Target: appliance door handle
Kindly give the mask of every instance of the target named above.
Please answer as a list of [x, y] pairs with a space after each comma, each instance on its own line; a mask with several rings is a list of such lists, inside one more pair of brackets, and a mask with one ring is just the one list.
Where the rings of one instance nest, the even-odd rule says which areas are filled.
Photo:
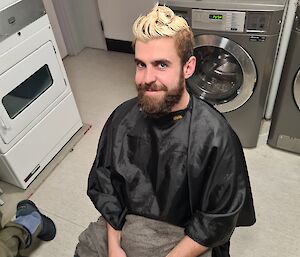
[[0, 123], [2, 127], [6, 130], [10, 129], [10, 126], [6, 124], [5, 123], [1, 117], [0, 115]]

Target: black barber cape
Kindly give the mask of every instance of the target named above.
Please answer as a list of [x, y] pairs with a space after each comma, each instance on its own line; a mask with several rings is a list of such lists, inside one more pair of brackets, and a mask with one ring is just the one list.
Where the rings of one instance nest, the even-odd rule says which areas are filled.
[[136, 98], [129, 100], [118, 107], [111, 115], [105, 125], [100, 138], [96, 158], [90, 173], [88, 183], [88, 194], [95, 206], [111, 226], [118, 230], [122, 229], [127, 214], [134, 214], [167, 222], [184, 228], [187, 235], [202, 245], [212, 248], [228, 243], [235, 226], [248, 226], [254, 224], [255, 217], [248, 174], [242, 148], [236, 135], [221, 114], [202, 100], [192, 97], [187, 110], [172, 113], [157, 119], [148, 117], [139, 109]]

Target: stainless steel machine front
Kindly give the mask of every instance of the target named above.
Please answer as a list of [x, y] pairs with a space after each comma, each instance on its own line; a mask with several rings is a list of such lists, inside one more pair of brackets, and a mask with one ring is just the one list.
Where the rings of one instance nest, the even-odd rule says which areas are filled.
[[284, 7], [284, 0], [270, 0], [254, 1], [246, 0], [232, 1], [218, 0], [214, 1], [204, 0], [200, 1], [192, 0], [168, 0], [160, 2], [167, 5], [177, 14], [185, 18], [191, 27], [195, 38], [194, 54], [197, 59], [196, 71], [188, 81], [188, 90], [193, 94], [210, 103], [224, 115], [239, 137], [244, 147], [256, 147], [260, 128], [262, 120], [274, 62], [276, 53]]
[[300, 154], [300, 6], [298, 6], [295, 18], [293, 29], [291, 35], [287, 53], [283, 69], [282, 74], [273, 112], [270, 130], [267, 142], [270, 146]]

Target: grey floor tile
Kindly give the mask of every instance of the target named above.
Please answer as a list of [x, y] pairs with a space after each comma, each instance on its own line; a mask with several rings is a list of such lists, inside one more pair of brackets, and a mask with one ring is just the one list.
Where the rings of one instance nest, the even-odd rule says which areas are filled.
[[48, 212], [70, 221], [75, 224], [85, 227], [92, 221], [95, 221], [99, 216], [99, 214], [92, 204], [86, 193], [87, 187], [87, 179], [91, 164], [87, 163], [81, 164], [79, 158], [73, 158], [73, 153], [70, 153], [66, 160], [63, 161], [33, 195], [30, 199], [36, 203], [39, 207]]

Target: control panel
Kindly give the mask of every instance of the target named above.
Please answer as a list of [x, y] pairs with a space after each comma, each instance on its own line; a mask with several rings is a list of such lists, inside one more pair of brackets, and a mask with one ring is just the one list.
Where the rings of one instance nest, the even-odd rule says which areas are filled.
[[223, 31], [240, 32], [244, 32], [246, 13], [247, 12], [228, 11], [206, 10], [196, 9], [192, 9], [192, 29], [198, 29], [216, 31]]

